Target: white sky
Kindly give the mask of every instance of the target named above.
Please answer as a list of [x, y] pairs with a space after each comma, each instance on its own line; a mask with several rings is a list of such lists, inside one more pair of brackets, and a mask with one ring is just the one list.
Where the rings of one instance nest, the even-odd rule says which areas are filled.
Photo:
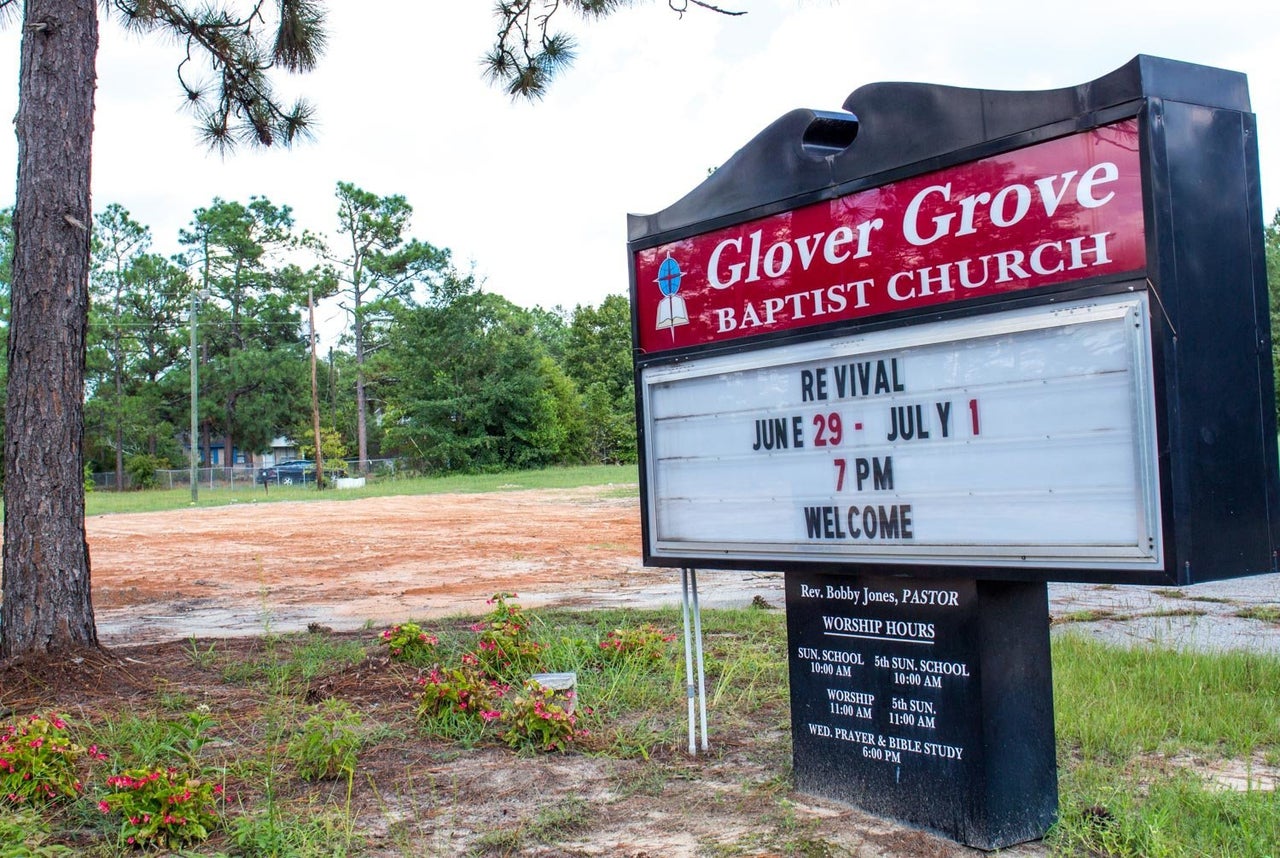
[[[865, 83], [893, 80], [1012, 90], [1058, 88], [1092, 80], [1145, 53], [1246, 72], [1259, 128], [1265, 212], [1280, 207], [1280, 10], [1276, 2], [1101, 0], [873, 3], [868, 0], [722, 0], [725, 6], [750, 11], [739, 19], [693, 10], [680, 19], [660, 0], [622, 11], [603, 23], [577, 26], [579, 58], [540, 104], [515, 103], [483, 81], [479, 61], [493, 38], [490, 4], [479, 0], [330, 0], [330, 47], [319, 70], [281, 85], [309, 97], [320, 109], [316, 141], [290, 150], [242, 151], [225, 160], [202, 149], [173, 74], [182, 50], [174, 44], [128, 36], [115, 23], [103, 23], [92, 193], [95, 211], [117, 201], [152, 230], [156, 252], [178, 252], [177, 232], [216, 196], [243, 201], [256, 194], [293, 207], [299, 226], [332, 236], [335, 228], [335, 184], [346, 180], [376, 194], [403, 194], [414, 207], [413, 236], [452, 250], [460, 268], [473, 264], [487, 288], [523, 306], [591, 303], [627, 288], [626, 213], [659, 211], [681, 197], [771, 121], [794, 107], [838, 110], [847, 94]], [[0, 116], [16, 113], [19, 27], [12, 23], [0, 36]], [[0, 137], [0, 164], [15, 165], [16, 147], [11, 134]], [[12, 183], [0, 191], [0, 205], [13, 204]]]

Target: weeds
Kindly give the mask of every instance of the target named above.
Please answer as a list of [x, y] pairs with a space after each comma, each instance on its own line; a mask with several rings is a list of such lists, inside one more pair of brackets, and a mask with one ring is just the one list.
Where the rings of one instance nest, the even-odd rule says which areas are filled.
[[343, 701], [331, 698], [321, 704], [288, 743], [287, 755], [294, 763], [298, 776], [308, 781], [344, 776], [350, 781], [356, 770], [358, 752], [362, 742], [360, 731], [363, 721], [362, 716]]
[[214, 666], [217, 657], [215, 651], [216, 647], [216, 643], [210, 642], [207, 648], [202, 649], [197, 639], [193, 636], [189, 639], [188, 646], [188, 655], [194, 665], [202, 669], [208, 669]]

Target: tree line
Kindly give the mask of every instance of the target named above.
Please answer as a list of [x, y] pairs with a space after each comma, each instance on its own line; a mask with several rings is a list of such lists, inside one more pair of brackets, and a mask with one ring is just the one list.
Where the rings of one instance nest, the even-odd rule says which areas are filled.
[[[94, 472], [116, 474], [115, 485], [146, 485], [157, 468], [185, 467], [192, 442], [202, 463], [210, 463], [213, 444], [237, 450], [248, 465], [279, 436], [289, 436], [309, 458], [315, 455], [308, 302], [328, 299], [342, 307], [346, 321], [340, 340], [319, 344], [317, 381], [322, 457], [350, 459], [362, 468], [373, 458], [394, 457], [423, 473], [478, 471], [634, 460], [636, 451], [628, 301], [618, 293], [593, 306], [523, 308], [492, 292], [454, 265], [449, 251], [409, 235], [412, 207], [402, 195], [379, 196], [347, 183], [337, 184], [336, 235], [331, 239], [300, 231], [290, 208], [257, 196], [245, 202], [217, 199], [196, 211], [178, 237], [182, 252], [168, 258], [151, 250], [152, 232], [116, 203], [97, 213], [93, 224], [85, 392], [85, 461]], [[194, 312], [198, 366], [197, 438], [190, 439], [192, 322]], [[9, 267], [0, 265], [1, 336], [8, 337]], [[0, 253], [11, 258], [12, 210], [0, 211]]]

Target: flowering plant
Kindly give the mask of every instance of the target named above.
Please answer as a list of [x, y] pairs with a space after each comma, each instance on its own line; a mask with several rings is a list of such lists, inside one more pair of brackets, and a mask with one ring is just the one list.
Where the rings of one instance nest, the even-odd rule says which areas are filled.
[[487, 722], [495, 720], [500, 716], [498, 706], [508, 687], [486, 676], [479, 666], [478, 659], [472, 654], [463, 655], [462, 666], [452, 668], [433, 667], [419, 682], [422, 687], [417, 712], [419, 718], [428, 719], [449, 710], [478, 717]]
[[610, 631], [605, 640], [601, 641], [600, 646], [604, 653], [615, 659], [632, 658], [645, 661], [660, 661], [667, 653], [667, 644], [676, 638], [674, 634], [668, 634], [652, 624], [646, 624], [635, 628], [620, 628]]
[[503, 722], [510, 725], [502, 737], [513, 749], [528, 749], [544, 751], [563, 750], [576, 738], [586, 735], [586, 730], [576, 730], [576, 716], [572, 711], [575, 692], [571, 690], [560, 692], [544, 687], [532, 679], [524, 683], [524, 694], [516, 697], [502, 717]]
[[480, 633], [481, 637], [477, 654], [486, 671], [494, 675], [501, 675], [510, 671], [520, 671], [527, 672], [536, 668], [541, 662], [543, 645], [532, 639], [529, 621], [525, 618], [521, 607], [508, 601], [519, 597], [514, 593], [502, 592], [494, 594], [486, 603], [495, 607], [480, 621], [471, 626], [472, 630]]
[[77, 770], [77, 759], [87, 753], [91, 759], [104, 759], [106, 755], [99, 752], [96, 745], [86, 749], [72, 742], [67, 733], [68, 725], [57, 713], [44, 716], [32, 715], [25, 719], [0, 725], [0, 798], [15, 804], [77, 797], [83, 789]]
[[103, 814], [118, 813], [123, 817], [120, 836], [127, 844], [173, 848], [207, 839], [217, 819], [216, 803], [222, 794], [222, 787], [172, 769], [134, 769], [109, 777], [106, 784], [117, 791], [107, 795], [97, 806]]
[[435, 649], [439, 642], [437, 636], [426, 633], [417, 623], [406, 622], [385, 630], [381, 634], [382, 641], [388, 647], [391, 658], [419, 665], [429, 664], [434, 659]]

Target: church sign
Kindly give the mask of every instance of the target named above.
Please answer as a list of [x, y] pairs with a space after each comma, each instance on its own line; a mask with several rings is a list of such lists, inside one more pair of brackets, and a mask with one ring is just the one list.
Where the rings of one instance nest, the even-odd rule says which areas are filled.
[[1256, 128], [1242, 74], [1140, 56], [1117, 71], [1080, 86], [1043, 92], [997, 92], [903, 83], [870, 84], [851, 93], [841, 112], [795, 110], [775, 121], [689, 194], [661, 212], [629, 219], [629, 248], [644, 560], [647, 565], [785, 571], [794, 769], [798, 789], [846, 801], [989, 850], [1044, 835], [1058, 809], [1046, 582], [1059, 580], [1182, 585], [1277, 570], [1280, 496]]

